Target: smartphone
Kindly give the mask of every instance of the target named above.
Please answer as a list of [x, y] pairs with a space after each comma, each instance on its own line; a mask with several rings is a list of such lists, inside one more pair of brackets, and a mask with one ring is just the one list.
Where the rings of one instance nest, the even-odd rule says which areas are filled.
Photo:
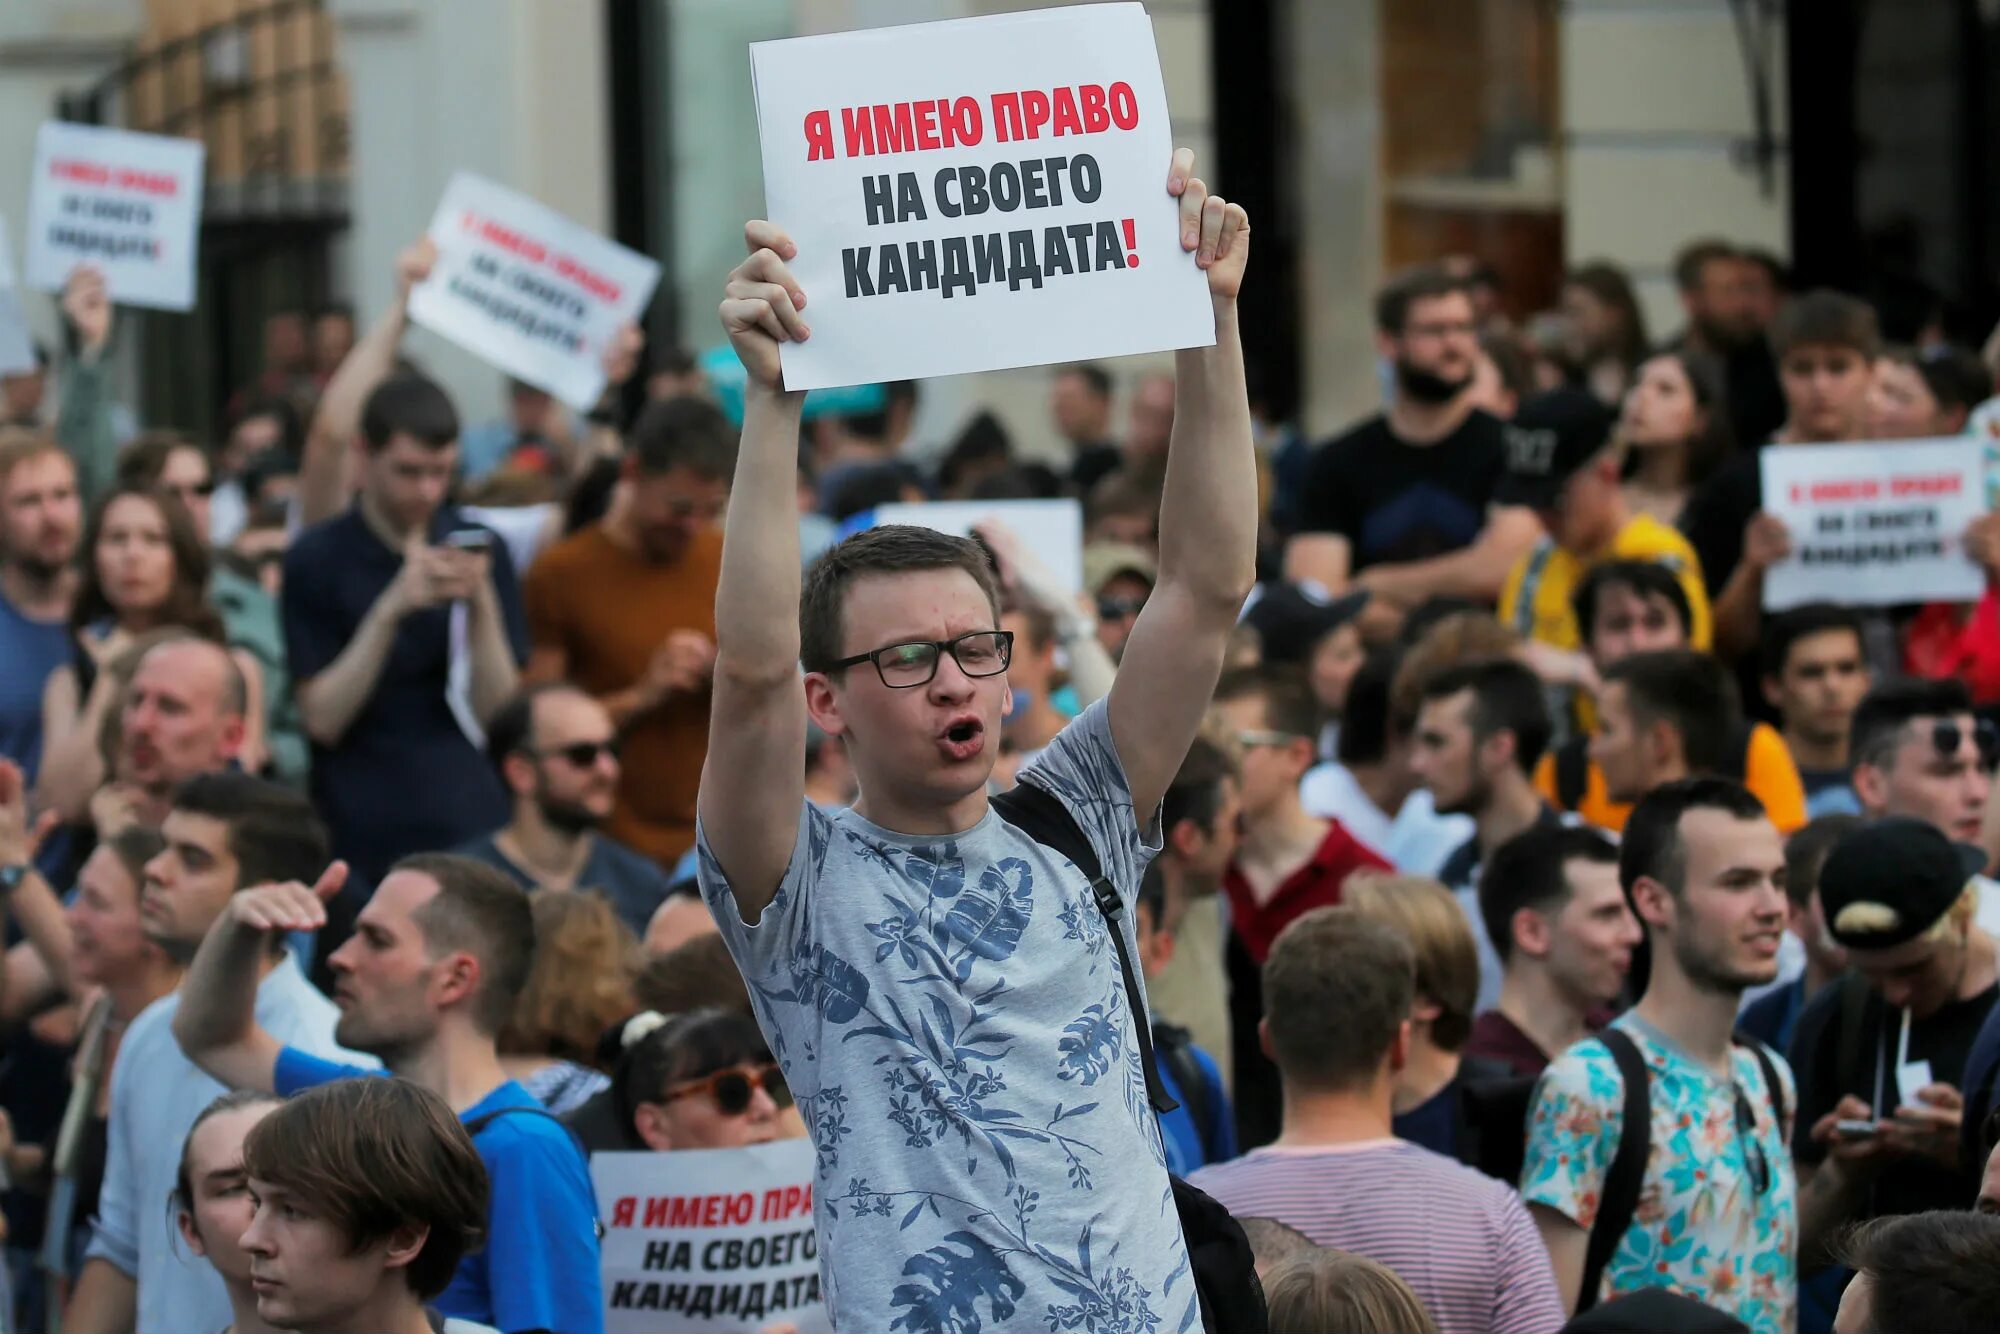
[[1862, 1139], [1874, 1137], [1880, 1133], [1881, 1124], [1878, 1120], [1855, 1119], [1841, 1119], [1836, 1122], [1836, 1134], [1843, 1139]]
[[462, 528], [449, 532], [444, 539], [444, 545], [455, 549], [481, 551], [488, 549], [493, 541], [493, 534], [484, 528]]

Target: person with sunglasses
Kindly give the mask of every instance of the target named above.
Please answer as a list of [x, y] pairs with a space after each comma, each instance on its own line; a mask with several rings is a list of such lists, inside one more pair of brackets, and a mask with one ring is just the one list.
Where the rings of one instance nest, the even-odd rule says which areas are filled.
[[562, 682], [525, 687], [500, 708], [487, 727], [487, 752], [512, 801], [508, 823], [455, 849], [458, 853], [499, 868], [525, 889], [584, 890], [602, 895], [635, 936], [643, 938], [653, 915], [667, 896], [670, 880], [658, 864], [603, 831], [615, 808], [621, 773], [617, 731], [606, 708], [582, 690]]
[[1818, 896], [1830, 936], [1847, 952], [1849, 973], [1810, 1003], [1800, 1017], [1792, 1052], [1801, 1083], [1800, 1117], [1794, 1152], [1802, 1171], [1803, 1260], [1809, 1270], [1820, 1266], [1836, 1233], [1847, 1224], [1888, 1216], [1967, 1207], [1978, 1193], [1978, 1159], [1965, 1153], [1966, 1132], [1978, 1133], [1981, 1101], [1964, 1095], [1974, 1047], [2000, 996], [2000, 943], [1977, 922], [1978, 891], [1970, 880], [1984, 856], [1919, 819], [1890, 816], [1862, 826], [1835, 843], [1821, 870]]
[[[975, 542], [912, 526], [883, 525], [844, 538], [802, 573], [796, 523], [797, 450], [804, 394], [785, 387], [782, 358], [818, 316], [789, 267], [799, 248], [773, 223], [747, 223], [748, 259], [731, 274], [719, 314], [747, 375], [744, 422], [721, 555], [710, 741], [699, 790], [698, 878], [808, 1125], [820, 1161], [815, 1203], [827, 1312], [843, 1331], [927, 1327], [948, 1307], [961, 1327], [1078, 1326], [1115, 1306], [1127, 1328], [1191, 1329], [1201, 1319], [1161, 1138], [1138, 1060], [1144, 995], [1126, 996], [1116, 949], [1135, 950], [1128, 908], [1158, 843], [1158, 808], [1199, 728], [1256, 564], [1256, 468], [1236, 306], [1250, 240], [1244, 210], [1209, 194], [1181, 149], [1162, 178], [1162, 210], [1178, 209], [1182, 254], [1161, 257], [1208, 287], [1217, 341], [1176, 353], [1176, 402], [1163, 492], [1158, 580], [1126, 643], [1114, 685], [1021, 770], [1020, 785], [1070, 817], [1104, 869], [1099, 881], [1015, 823], [1033, 796], [988, 800], [1007, 704], [1012, 637], [999, 627], [999, 594], [989, 557]], [[852, 808], [828, 814], [803, 798], [807, 718], [847, 742], [861, 792]]]
[[568, 1120], [588, 1152], [731, 1148], [797, 1136], [798, 1120], [783, 1113], [792, 1106], [790, 1092], [755, 1022], [743, 1013], [707, 1008], [666, 1017], [652, 1010], [631, 1017], [617, 1032], [619, 1052], [610, 1087], [579, 1108]]
[[[1777, 830], [1754, 795], [1730, 779], [1692, 777], [1658, 787], [1637, 803], [1624, 829], [1618, 877], [1651, 946], [1650, 974], [1638, 1003], [1599, 1034], [1576, 1043], [1549, 1064], [1534, 1093], [1520, 1190], [1547, 1245], [1564, 1302], [1574, 1312], [1643, 1288], [1669, 1287], [1733, 1315], [1759, 1334], [1787, 1334], [1794, 1329], [1797, 1297], [1798, 1198], [1788, 1139], [1797, 1098], [1789, 1067], [1760, 1043], [1732, 1038], [1743, 991], [1774, 979], [1786, 913], [1784, 848]], [[1642, 1094], [1647, 1117], [1637, 1126], [1625, 1114]]]

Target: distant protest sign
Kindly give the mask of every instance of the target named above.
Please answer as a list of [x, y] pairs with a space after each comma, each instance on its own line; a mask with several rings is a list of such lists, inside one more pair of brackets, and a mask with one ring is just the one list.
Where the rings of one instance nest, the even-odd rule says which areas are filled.
[[15, 279], [5, 218], [0, 217], [0, 375], [22, 374], [36, 370], [37, 362]]
[[111, 299], [118, 304], [179, 311], [189, 310], [195, 302], [197, 239], [203, 184], [204, 148], [199, 141], [62, 122], [46, 122], [39, 127], [27, 218], [26, 281], [35, 290], [59, 291], [79, 264], [102, 270]]
[[842, 526], [841, 535], [885, 524], [908, 524], [961, 537], [971, 536], [976, 525], [993, 520], [1012, 532], [1023, 550], [1039, 560], [1062, 588], [1076, 593], [1083, 590], [1082, 541], [1082, 508], [1074, 498], [1041, 500], [902, 502], [881, 505], [852, 517]]
[[544, 205], [469, 172], [458, 172], [450, 181], [429, 230], [439, 255], [429, 278], [411, 291], [410, 318], [520, 379], [538, 387], [580, 410], [592, 408], [604, 389], [603, 353], [622, 324], [637, 321], [658, 282], [659, 266], [649, 258], [607, 240]]
[[797, 243], [792, 270], [806, 294], [811, 340], [781, 348], [784, 381], [793, 390], [931, 376], [1213, 344], [1214, 325], [1205, 276], [1179, 241], [1178, 202], [1164, 189], [1174, 146], [1151, 24], [1140, 4], [1100, 4], [759, 43], [751, 48], [769, 217]]
[[1764, 575], [1764, 608], [1775, 611], [1817, 601], [1867, 605], [1978, 600], [1985, 588], [1985, 573], [1966, 555], [1961, 544], [1967, 526], [1986, 509], [1982, 444], [1973, 437], [1946, 440], [1766, 447], [1760, 453], [1764, 508], [1787, 524], [1794, 553]]
[[795, 1323], [803, 1334], [824, 1334], [831, 1329], [821, 1294], [813, 1211], [813, 1149], [802, 1137], [733, 1149], [594, 1154], [590, 1166], [605, 1233], [600, 1252], [608, 1334], [750, 1334], [777, 1320]]

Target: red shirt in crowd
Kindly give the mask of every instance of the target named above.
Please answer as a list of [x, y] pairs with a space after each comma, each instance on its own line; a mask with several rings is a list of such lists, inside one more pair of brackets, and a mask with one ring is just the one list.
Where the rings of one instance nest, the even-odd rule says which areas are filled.
[[1223, 880], [1229, 903], [1231, 927], [1256, 963], [1262, 965], [1279, 933], [1294, 919], [1315, 908], [1339, 904], [1346, 879], [1357, 870], [1369, 869], [1390, 872], [1393, 866], [1352, 836], [1338, 820], [1334, 820], [1310, 861], [1284, 880], [1266, 902], [1259, 903], [1237, 865], [1232, 861]]

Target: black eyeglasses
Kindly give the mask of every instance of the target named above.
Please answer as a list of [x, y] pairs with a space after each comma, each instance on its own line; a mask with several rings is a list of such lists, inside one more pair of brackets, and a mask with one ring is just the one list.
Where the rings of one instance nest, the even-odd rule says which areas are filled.
[[539, 758], [558, 757], [577, 768], [587, 768], [596, 764], [601, 755], [616, 759], [618, 752], [618, 743], [615, 739], [601, 742], [585, 741], [543, 750], [530, 751]]
[[841, 670], [871, 661], [884, 685], [897, 690], [927, 685], [934, 677], [943, 652], [949, 652], [965, 676], [977, 678], [995, 676], [1009, 667], [1014, 634], [1008, 631], [975, 631], [947, 641], [915, 641], [887, 646], [832, 663], [832, 670]]
[[1743, 1144], [1746, 1168], [1756, 1195], [1761, 1197], [1770, 1189], [1772, 1178], [1770, 1163], [1757, 1134], [1755, 1114], [1741, 1086], [1733, 1086], [1736, 1128]]
[[[2000, 762], [2000, 731], [1990, 719], [1977, 719], [1971, 727], [1971, 737], [1977, 749], [1981, 768], [1991, 770]], [[1933, 745], [1941, 757], [1955, 759], [1967, 732], [1958, 723], [1951, 721], [1939, 721], [1933, 725], [1932, 736]]]
[[705, 1093], [711, 1096], [718, 1111], [725, 1116], [739, 1116], [748, 1111], [756, 1089], [763, 1089], [780, 1109], [791, 1104], [791, 1098], [779, 1067], [773, 1064], [728, 1068], [669, 1087], [661, 1098], [662, 1103], [671, 1103], [686, 1097]]

